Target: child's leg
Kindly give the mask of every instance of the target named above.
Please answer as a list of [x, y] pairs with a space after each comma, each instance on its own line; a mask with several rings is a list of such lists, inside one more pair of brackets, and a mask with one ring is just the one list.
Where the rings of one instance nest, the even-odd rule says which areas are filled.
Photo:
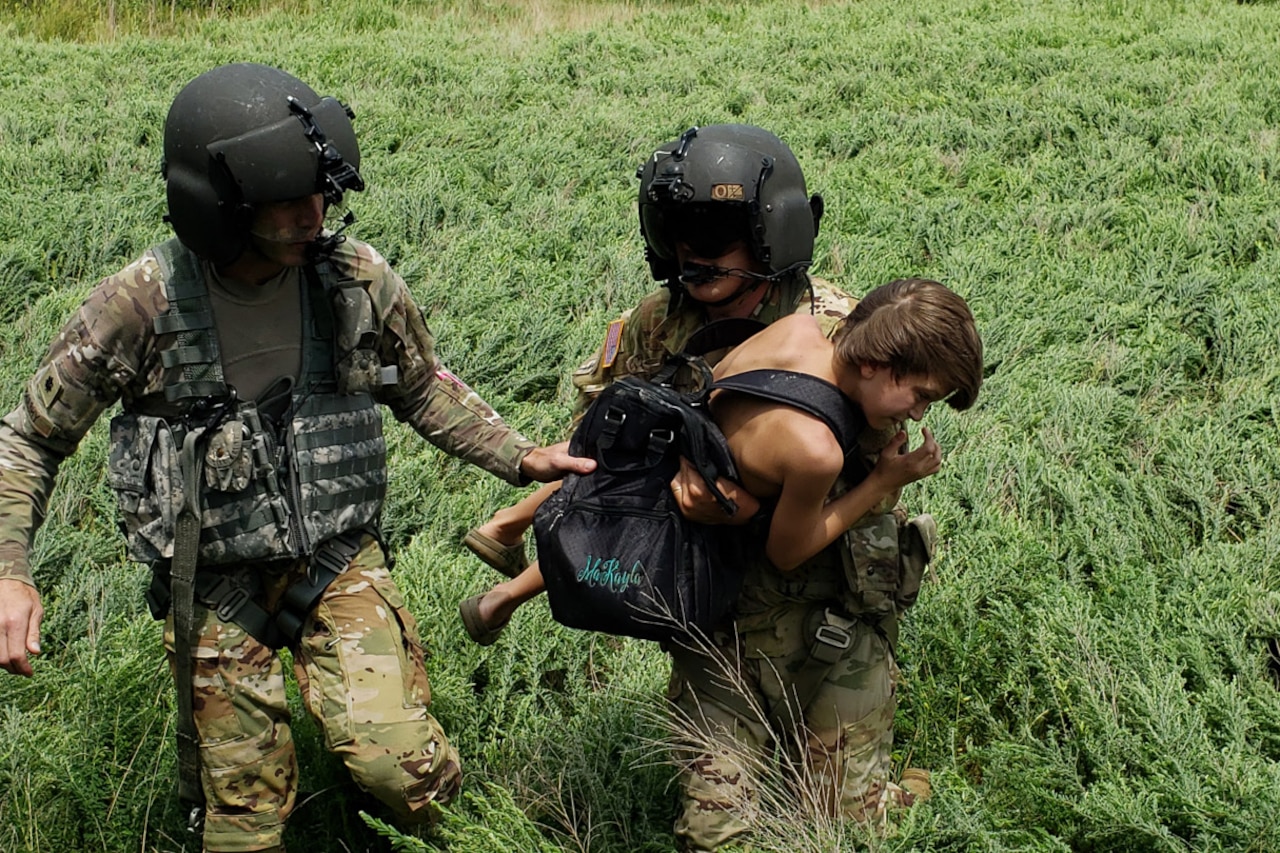
[[525, 532], [532, 525], [536, 509], [561, 486], [559, 482], [541, 484], [537, 489], [524, 497], [512, 506], [498, 510], [489, 520], [475, 529], [507, 545], [516, 545], [520, 543]]
[[465, 600], [460, 603], [460, 612], [464, 626], [469, 636], [480, 645], [489, 645], [496, 641], [518, 607], [543, 592], [545, 587], [538, 563], [535, 561], [512, 579], [496, 585], [488, 592]]
[[462, 543], [488, 565], [510, 578], [516, 577], [528, 564], [523, 536], [526, 530], [531, 526], [538, 507], [560, 487], [557, 482], [543, 485], [510, 507], [499, 510], [490, 520], [467, 532]]
[[493, 626], [504, 624], [508, 621], [518, 607], [545, 591], [545, 585], [538, 562], [534, 561], [515, 578], [495, 585], [481, 600], [479, 607], [481, 617], [486, 624]]

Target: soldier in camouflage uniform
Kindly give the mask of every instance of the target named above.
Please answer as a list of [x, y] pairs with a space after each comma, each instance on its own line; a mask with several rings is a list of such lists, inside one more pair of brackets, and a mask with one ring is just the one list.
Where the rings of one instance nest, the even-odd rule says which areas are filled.
[[[775, 272], [750, 279], [714, 276], [702, 281], [679, 276], [672, 248], [665, 241], [649, 242], [651, 232], [662, 225], [654, 191], [654, 165], [685, 141], [683, 137], [664, 146], [638, 169], [641, 223], [652, 275], [667, 285], [651, 293], [608, 325], [601, 347], [576, 369], [570, 378], [576, 390], [572, 421], [575, 425], [602, 390], [624, 376], [652, 377], [700, 330], [719, 320], [753, 320], [759, 328], [792, 314], [813, 315], [830, 336], [857, 302], [825, 280], [809, 275], [807, 268], [822, 211], [821, 196], [805, 197], [803, 176], [793, 154], [772, 132], [746, 125], [712, 125], [695, 130], [701, 142], [695, 155], [683, 163], [709, 194], [713, 181], [725, 194], [739, 180], [778, 201], [767, 214], [778, 262]], [[559, 484], [547, 484], [512, 506], [498, 511], [490, 521], [470, 531], [463, 543], [488, 564], [513, 579], [461, 604], [464, 624], [473, 638], [486, 645], [495, 641], [517, 606], [544, 591], [537, 567], [525, 574], [524, 533], [532, 524], [535, 511]], [[745, 200], [693, 204], [696, 210], [675, 228], [716, 254], [729, 242], [739, 242], [747, 227], [745, 214], [726, 222], [720, 210], [745, 211]], [[745, 523], [759, 506], [753, 497], [730, 482], [721, 482], [723, 491], [740, 504], [736, 519], [727, 519], [690, 468], [677, 481], [683, 509], [690, 518], [709, 523]], [[763, 151], [771, 162], [777, 157], [780, 177], [763, 179], [758, 158]], [[704, 354], [705, 361], [713, 367], [728, 349], [720, 346]], [[731, 155], [713, 160], [714, 153]]]
[[[910, 805], [912, 794], [889, 781], [897, 671], [893, 655], [898, 615], [914, 602], [932, 540], [930, 518], [909, 519], [896, 491], [888, 494], [840, 539], [792, 571], [782, 573], [763, 558], [746, 567], [747, 578], [734, 615], [703, 649], [671, 648], [674, 663], [669, 692], [680, 730], [700, 730], [681, 762], [681, 811], [674, 830], [685, 848], [710, 850], [749, 831], [757, 790], [748, 769], [779, 741], [784, 749], [798, 744], [833, 812], [861, 820], [874, 820], [890, 805]], [[575, 372], [575, 421], [604, 387], [624, 375], [651, 376], [711, 320], [750, 316], [768, 324], [795, 314], [811, 314], [831, 338], [857, 301], [807, 272], [822, 209], [820, 197], [808, 198], [798, 163], [780, 139], [758, 128], [727, 124], [696, 129], [659, 148], [639, 170], [641, 225], [652, 275], [667, 284], [610, 325], [601, 348]], [[543, 590], [535, 562], [528, 571], [462, 604], [464, 623], [475, 640], [492, 643], [517, 607]], [[489, 564], [506, 572], [519, 563], [520, 539], [549, 487], [544, 487], [475, 530], [468, 545]], [[760, 505], [742, 489], [724, 489], [740, 505], [737, 517], [726, 519], [695, 473], [687, 468], [672, 486], [688, 518], [709, 523], [746, 523]], [[899, 431], [898, 425], [866, 429], [861, 439], [867, 471]], [[745, 242], [752, 257], [746, 270], [720, 263]], [[917, 781], [916, 792], [927, 792], [927, 771], [909, 770]], [[833, 491], [834, 498], [853, 485], [840, 480]], [[726, 673], [739, 673], [733, 689], [726, 689]], [[724, 354], [720, 351], [707, 354], [712, 365]], [[800, 685], [791, 674], [805, 672]]]
[[297, 775], [279, 647], [289, 647], [304, 701], [356, 781], [408, 822], [422, 820], [456, 794], [461, 778], [458, 756], [429, 710], [430, 692], [418, 630], [391, 576], [378, 526], [387, 473], [379, 403], [438, 447], [515, 484], [589, 470], [595, 463], [569, 458], [562, 447], [540, 448], [515, 432], [436, 357], [433, 337], [403, 281], [371, 246], [323, 230], [325, 212], [347, 191], [364, 189], [350, 111], [282, 71], [255, 64], [224, 65], [196, 78], [176, 97], [166, 121], [164, 171], [176, 237], [99, 283], [54, 341], [15, 409], [0, 422], [0, 668], [31, 676], [43, 611], [27, 562], [31, 540], [44, 515], [58, 467], [101, 414], [119, 400], [123, 411], [112, 420], [108, 477], [119, 498], [131, 556], [155, 570], [149, 602], [165, 623], [164, 640], [178, 686], [180, 791], [209, 851], [282, 850], [283, 826], [295, 803]]

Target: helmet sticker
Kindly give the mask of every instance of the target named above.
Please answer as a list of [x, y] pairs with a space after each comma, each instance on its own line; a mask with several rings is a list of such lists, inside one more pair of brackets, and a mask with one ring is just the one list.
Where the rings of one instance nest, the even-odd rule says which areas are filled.
[[743, 184], [729, 184], [713, 184], [711, 187], [711, 198], [716, 201], [745, 201], [745, 195]]

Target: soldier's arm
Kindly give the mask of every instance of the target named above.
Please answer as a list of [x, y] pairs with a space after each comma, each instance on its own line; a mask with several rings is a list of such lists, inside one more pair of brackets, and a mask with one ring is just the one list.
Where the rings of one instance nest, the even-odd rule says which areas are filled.
[[384, 263], [370, 290], [383, 327], [377, 344], [382, 363], [398, 367], [398, 383], [384, 387], [378, 399], [388, 405], [395, 417], [408, 424], [435, 446], [516, 485], [526, 482], [522, 465], [536, 444], [511, 428], [486, 401], [454, 374], [436, 356], [433, 337], [422, 314], [402, 280]]
[[33, 672], [29, 657], [40, 653], [39, 641], [43, 610], [39, 595], [34, 587], [14, 579], [0, 579], [0, 669], [19, 675], [31, 676]]
[[159, 309], [153, 278], [154, 267], [143, 260], [100, 282], [56, 336], [33, 376], [27, 381], [17, 407], [0, 422], [0, 576], [31, 582], [27, 556], [31, 541], [43, 518], [60, 463], [72, 454], [89, 428], [139, 374], [144, 351], [152, 340], [151, 321]]
[[33, 376], [26, 384], [19, 405], [0, 422], [0, 669], [29, 676], [32, 672], [27, 655], [39, 653], [39, 632], [43, 611], [29, 568], [29, 551], [33, 537], [43, 521], [59, 467], [103, 411], [118, 399], [125, 384], [137, 375], [143, 343], [149, 333], [145, 276], [137, 264], [100, 283], [61, 331]]
[[28, 676], [34, 674], [29, 657], [40, 653], [39, 639], [43, 608], [31, 574], [28, 557], [30, 542], [43, 519], [56, 474], [64, 455], [23, 436], [9, 423], [22, 424], [21, 408], [0, 422], [0, 668], [11, 673]]

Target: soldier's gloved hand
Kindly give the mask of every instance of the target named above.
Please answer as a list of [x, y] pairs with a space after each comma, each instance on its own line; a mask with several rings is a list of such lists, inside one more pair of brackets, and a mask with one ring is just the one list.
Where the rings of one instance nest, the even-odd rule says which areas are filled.
[[725, 513], [702, 477], [688, 460], [681, 456], [679, 471], [669, 485], [676, 499], [682, 515], [694, 523], [739, 525], [748, 523], [760, 508], [759, 501], [739, 485], [723, 478], [717, 479], [717, 485], [725, 495], [737, 504], [737, 510], [731, 517]]
[[568, 452], [568, 440], [555, 445], [534, 448], [524, 457], [520, 464], [521, 473], [533, 480], [544, 482], [549, 482], [560, 479], [567, 474], [588, 474], [596, 467], [595, 459], [571, 456]]
[[40, 654], [39, 633], [44, 612], [38, 592], [31, 586], [21, 581], [9, 579], [0, 579], [0, 669], [19, 675], [30, 676], [34, 673], [28, 656]]

